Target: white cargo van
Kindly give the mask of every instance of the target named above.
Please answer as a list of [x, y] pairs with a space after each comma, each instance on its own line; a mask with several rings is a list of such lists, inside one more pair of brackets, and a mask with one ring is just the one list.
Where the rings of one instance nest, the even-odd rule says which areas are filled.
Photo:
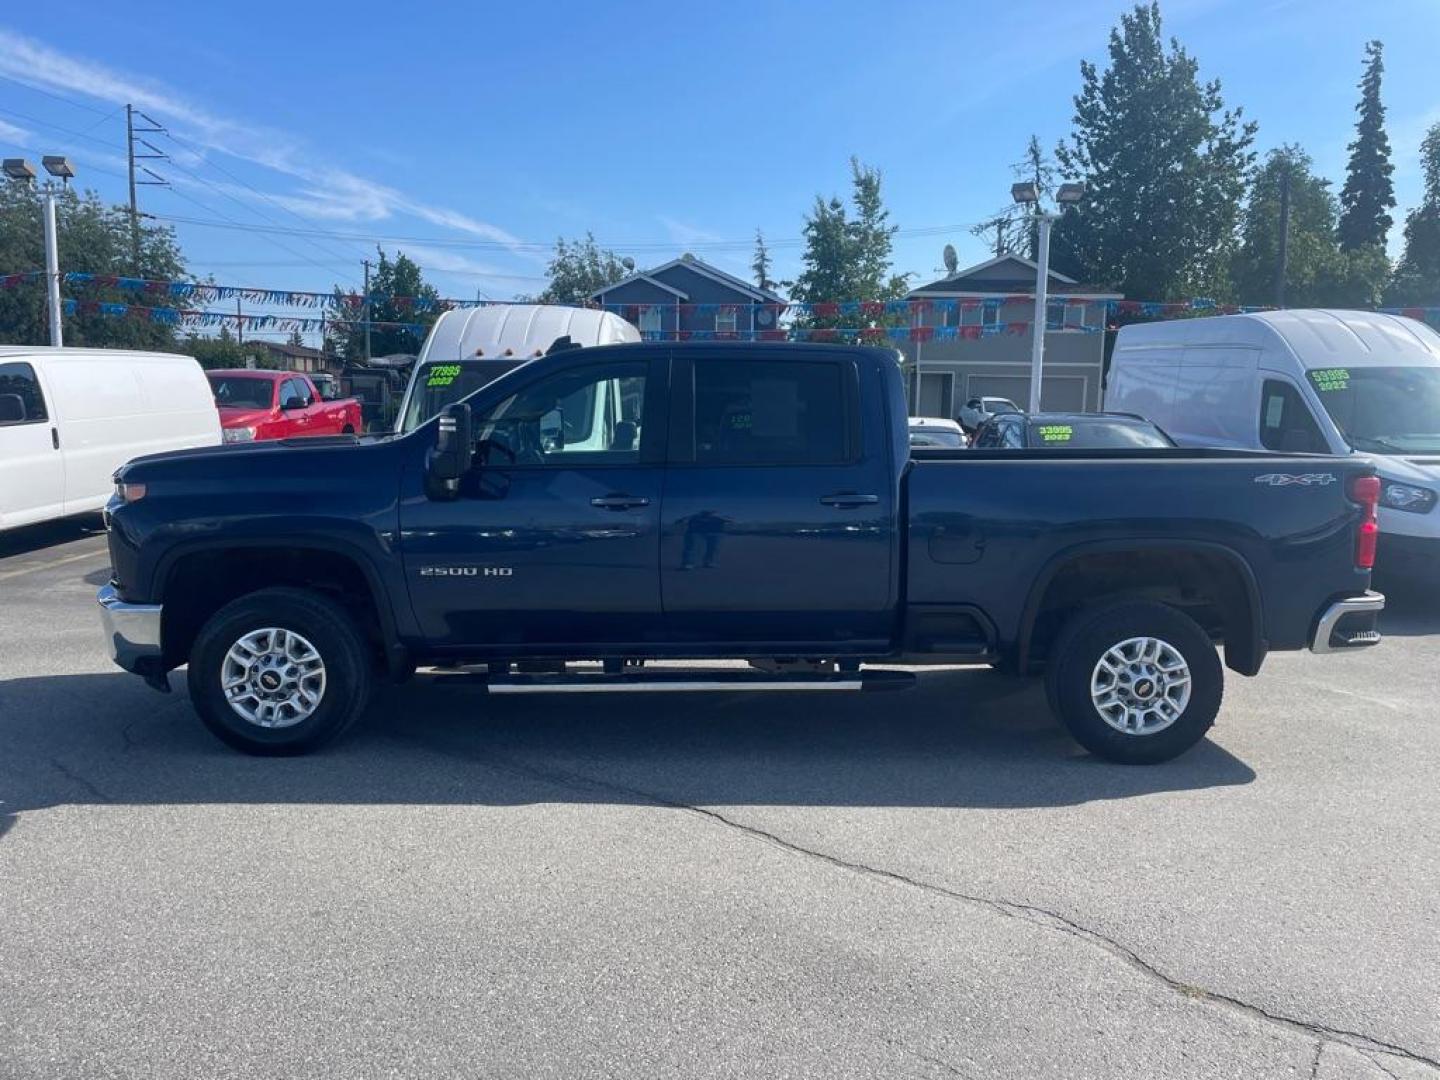
[[98, 511], [113, 492], [112, 474], [122, 463], [144, 454], [221, 443], [220, 421], [209, 384], [195, 359], [175, 354], [69, 348], [0, 346], [0, 530], [75, 514]]
[[638, 329], [612, 312], [558, 305], [499, 304], [481, 307], [458, 309], [443, 313], [433, 325], [412, 372], [395, 428], [400, 434], [412, 430], [438, 414], [442, 408], [465, 397], [528, 360], [544, 354], [562, 340], [572, 347], [587, 347], [641, 341]]
[[1370, 312], [1301, 309], [1130, 325], [1119, 330], [1107, 380], [1105, 410], [1139, 413], [1162, 427], [1182, 446], [1261, 448], [1285, 452], [1360, 453], [1374, 457], [1382, 479], [1380, 568], [1440, 581], [1440, 370], [1440, 333], [1413, 319]]

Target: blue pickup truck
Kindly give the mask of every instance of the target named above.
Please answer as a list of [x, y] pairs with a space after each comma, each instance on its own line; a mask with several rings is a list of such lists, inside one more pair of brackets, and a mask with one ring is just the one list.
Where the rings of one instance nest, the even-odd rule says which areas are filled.
[[1204, 737], [1220, 706], [1224, 667], [1254, 676], [1270, 650], [1335, 651], [1373, 646], [1383, 597], [1369, 590], [1379, 484], [1364, 458], [1158, 448], [1076, 451], [1057, 443], [1025, 450], [911, 450], [899, 356], [892, 351], [828, 344], [623, 344], [563, 352], [524, 364], [407, 435], [234, 445], [144, 457], [121, 468], [107, 512], [114, 578], [97, 598], [114, 660], [164, 690], [170, 670], [187, 663], [190, 695], [203, 722], [227, 744], [260, 755], [305, 752], [337, 736], [363, 712], [377, 679], [405, 680], [419, 666], [472, 665], [490, 693], [645, 691], [840, 691], [900, 686], [917, 676], [898, 667], [976, 662], [1046, 679], [1051, 707], [1080, 743], [1107, 759], [1141, 764], [1169, 759]]

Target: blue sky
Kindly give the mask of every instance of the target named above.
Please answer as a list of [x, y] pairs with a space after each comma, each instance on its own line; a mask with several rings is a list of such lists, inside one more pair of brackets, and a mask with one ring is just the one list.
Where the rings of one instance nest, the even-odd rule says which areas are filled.
[[[357, 284], [368, 238], [419, 238], [385, 245], [410, 251], [446, 295], [506, 297], [540, 288], [546, 244], [586, 231], [645, 266], [688, 250], [746, 276], [755, 227], [770, 239], [782, 278], [796, 270], [802, 216], [816, 193], [845, 192], [850, 154], [881, 168], [898, 238], [895, 264], [924, 278], [940, 268], [943, 243], [954, 242], [964, 263], [985, 257], [966, 227], [1006, 205], [1012, 164], [1033, 131], [1049, 146], [1067, 132], [1082, 58], [1103, 61], [1108, 30], [1129, 5], [1113, 0], [1014, 0], [1008, 4], [802, 3], [749, 6], [654, 4], [280, 4], [257, 0], [231, 5], [75, 2], [57, 19], [55, 5], [12, 5], [0, 18], [0, 152], [70, 153], [85, 183], [116, 202], [125, 198], [123, 103], [133, 100], [179, 138], [152, 137], [175, 161], [155, 166], [174, 186], [141, 189], [142, 209], [164, 216], [346, 234], [322, 239], [183, 223], [177, 226], [194, 273], [228, 284], [317, 289]], [[1440, 116], [1440, 2], [1430, 0], [1165, 0], [1164, 20], [1235, 104], [1260, 123], [1259, 148], [1298, 141], [1339, 188], [1352, 127], [1364, 41], [1375, 36], [1386, 44], [1385, 94], [1402, 218], [1419, 194], [1418, 139]]]

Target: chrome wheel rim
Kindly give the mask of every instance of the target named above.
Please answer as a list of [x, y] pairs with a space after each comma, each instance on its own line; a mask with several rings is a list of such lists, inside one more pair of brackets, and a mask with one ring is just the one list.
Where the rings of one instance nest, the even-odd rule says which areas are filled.
[[1094, 706], [1105, 723], [1124, 734], [1145, 736], [1160, 732], [1174, 724], [1183, 714], [1191, 697], [1192, 677], [1188, 664], [1181, 653], [1169, 643], [1155, 637], [1133, 637], [1118, 643], [1104, 653], [1093, 670], [1090, 689]]
[[267, 729], [282, 729], [301, 723], [312, 715], [321, 703], [326, 688], [326, 669], [319, 652], [309, 640], [296, 632], [282, 628], [267, 627], [244, 634], [228, 650], [222, 666], [220, 679], [223, 693], [232, 710], [246, 722]]

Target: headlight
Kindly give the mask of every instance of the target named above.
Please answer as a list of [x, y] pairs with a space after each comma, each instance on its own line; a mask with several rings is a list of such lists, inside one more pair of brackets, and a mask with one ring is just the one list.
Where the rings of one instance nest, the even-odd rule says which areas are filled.
[[227, 443], [253, 441], [257, 430], [253, 427], [236, 427], [224, 429], [222, 433], [223, 441]]
[[1381, 504], [1386, 507], [1406, 512], [1423, 513], [1429, 512], [1435, 505], [1437, 500], [1436, 492], [1426, 488], [1407, 484], [1386, 481], [1382, 489]]
[[142, 483], [116, 481], [115, 492], [117, 498], [123, 503], [133, 503], [143, 499], [147, 492], [147, 486]]

